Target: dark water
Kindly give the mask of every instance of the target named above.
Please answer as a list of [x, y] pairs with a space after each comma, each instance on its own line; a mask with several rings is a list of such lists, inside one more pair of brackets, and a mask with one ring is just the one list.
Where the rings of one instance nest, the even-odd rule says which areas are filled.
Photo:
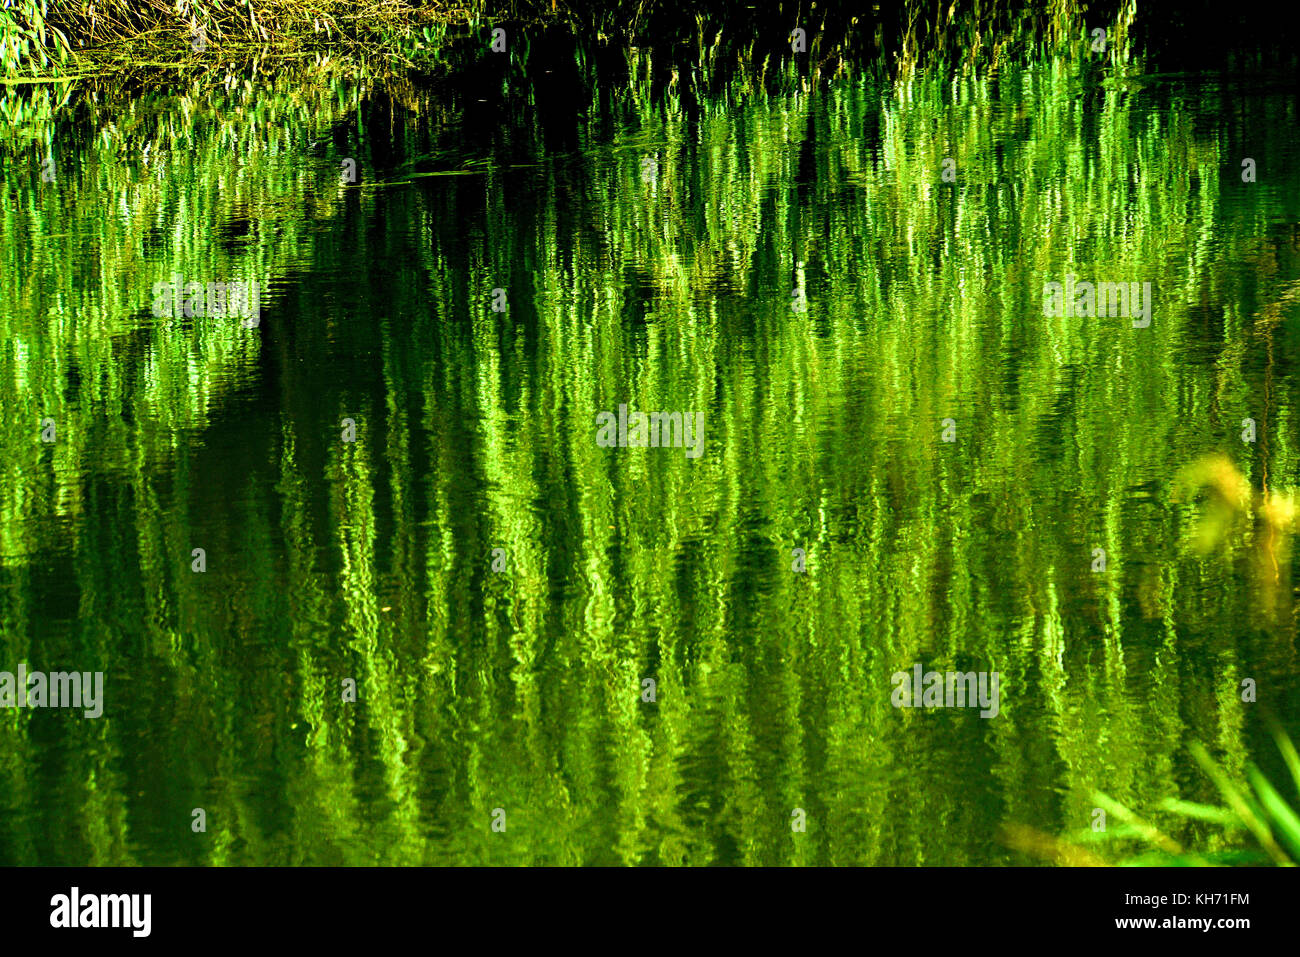
[[[82, 98], [49, 123], [4, 131], [0, 260], [0, 670], [104, 672], [103, 716], [70, 709], [0, 709], [0, 863], [137, 864], [984, 864], [1032, 862], [1006, 835], [1019, 828], [1084, 842], [1100, 790], [1194, 847], [1214, 847], [1220, 833], [1160, 811], [1163, 799], [1219, 800], [1186, 748], [1199, 740], [1232, 772], [1281, 769], [1263, 718], [1300, 730], [1288, 503], [1299, 463], [1300, 178], [1295, 80], [1187, 75], [1100, 76], [1060, 63], [957, 84], [920, 79], [883, 87], [848, 79], [778, 94], [741, 78], [698, 96], [651, 75], [635, 54], [626, 83], [589, 83], [578, 69], [431, 83], [296, 79]], [[999, 673], [999, 710], [894, 708], [891, 675], [923, 670]], [[629, 409], [703, 414], [699, 449], [602, 447], [597, 414]], [[1043, 286], [1077, 280], [1150, 284], [1150, 322], [1119, 316], [1045, 317]], [[154, 315], [155, 283], [260, 282], [260, 317]], [[1228, 504], [1187, 468], [1221, 488], [1245, 481], [1251, 501]], [[1113, 858], [1138, 847], [1114, 840], [1094, 847]]]

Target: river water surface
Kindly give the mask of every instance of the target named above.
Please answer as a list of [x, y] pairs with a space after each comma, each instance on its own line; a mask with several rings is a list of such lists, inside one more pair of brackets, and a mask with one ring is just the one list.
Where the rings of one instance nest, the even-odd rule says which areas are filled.
[[[1061, 62], [955, 82], [839, 79], [774, 91], [739, 77], [697, 95], [649, 81], [635, 51], [623, 82], [475, 63], [460, 82], [269, 79], [79, 96], [50, 123], [0, 133], [0, 669], [104, 672], [103, 717], [54, 708], [0, 710], [0, 862], [8, 864], [994, 864], [1034, 862], [1015, 833], [1090, 840], [1099, 790], [1197, 847], [1219, 833], [1160, 812], [1163, 799], [1219, 800], [1187, 749], [1200, 741], [1234, 774], [1250, 763], [1282, 773], [1264, 718], [1300, 731], [1290, 535], [1212, 491], [1241, 477], [1259, 503], [1300, 483], [1300, 163], [1295, 79], [1186, 74], [1113, 77]], [[895, 707], [893, 675], [922, 670], [999, 673], [999, 710]], [[154, 314], [155, 285], [171, 281], [260, 283], [259, 319]], [[699, 413], [700, 452], [598, 444], [599, 412]], [[1044, 316], [1044, 283], [1150, 283], [1150, 316]]]

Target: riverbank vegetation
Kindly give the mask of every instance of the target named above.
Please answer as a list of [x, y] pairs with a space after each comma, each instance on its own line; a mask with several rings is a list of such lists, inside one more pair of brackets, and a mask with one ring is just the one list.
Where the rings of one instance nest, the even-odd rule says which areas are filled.
[[581, 0], [472, 0], [426, 3], [415, 0], [198, 0], [6, 0], [0, 11], [0, 67], [9, 81], [43, 79], [150, 64], [174, 69], [201, 68], [216, 58], [271, 51], [312, 55], [325, 51], [409, 60], [436, 60], [445, 41], [470, 36], [487, 46], [493, 29], [560, 27], [590, 42], [638, 43], [745, 59], [760, 66], [782, 55], [804, 54], [811, 67], [833, 72], [847, 62], [909, 71], [928, 59], [951, 66], [990, 63], [1045, 52], [1102, 52], [1103, 44], [1089, 31], [1106, 30], [1104, 49], [1123, 50], [1137, 10], [1135, 0], [1094, 4], [1091, 12], [1078, 0], [976, 2], [920, 0], [866, 5], [833, 0], [814, 5], [778, 0], [754, 10], [718, 0], [687, 4], [642, 0], [594, 3]]

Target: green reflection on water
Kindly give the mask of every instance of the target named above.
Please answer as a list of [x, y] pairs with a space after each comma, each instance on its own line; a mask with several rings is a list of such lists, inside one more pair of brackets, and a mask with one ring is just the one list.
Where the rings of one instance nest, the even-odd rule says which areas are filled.
[[[1171, 501], [1171, 482], [1186, 463], [1224, 451], [1258, 489], [1296, 483], [1295, 336], [1300, 257], [1294, 96], [1198, 76], [1099, 83], [1078, 65], [1054, 64], [980, 81], [839, 82], [810, 93], [771, 94], [741, 82], [713, 98], [656, 105], [644, 83], [610, 89], [571, 78], [530, 92], [318, 83], [113, 99], [84, 107], [36, 147], [16, 133], [7, 141], [1, 217], [0, 668], [105, 670], [105, 716], [0, 710], [0, 859], [7, 863], [362, 863], [976, 864], [1025, 862], [999, 835], [1009, 823], [1056, 834], [1087, 831], [1096, 789], [1143, 810], [1169, 796], [1213, 801], [1185, 746], [1205, 740], [1232, 773], [1277, 763], [1252, 707], [1273, 709], [1294, 734], [1297, 681], [1289, 562], [1260, 581], [1261, 530], [1245, 523], [1210, 557], [1192, 551], [1199, 505]], [[170, 277], [264, 282], [261, 325], [152, 316], [152, 284]], [[1001, 673], [1000, 716], [892, 708], [891, 674], [924, 668]], [[596, 446], [596, 415], [621, 405], [705, 413], [705, 453]], [[1153, 320], [1043, 317], [1042, 285], [1065, 276], [1153, 284]], [[1195, 846], [1198, 825], [1155, 815], [1156, 823]], [[1259, 683], [1259, 706], [1238, 700], [1243, 677]], [[1259, 160], [1259, 182], [1239, 181], [1243, 156]], [[48, 143], [58, 162], [55, 182], [40, 178]], [[1239, 441], [1243, 417], [1260, 423], [1255, 445]], [[357, 159], [359, 183], [341, 183], [342, 159]], [[207, 810], [208, 832], [190, 832], [194, 807]], [[807, 811], [807, 833], [791, 832], [792, 809]], [[57, 442], [39, 440], [44, 417], [56, 420]]]

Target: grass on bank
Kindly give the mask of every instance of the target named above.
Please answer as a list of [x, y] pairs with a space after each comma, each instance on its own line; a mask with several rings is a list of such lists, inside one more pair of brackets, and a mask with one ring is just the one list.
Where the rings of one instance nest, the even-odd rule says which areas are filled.
[[673, 49], [718, 50], [753, 67], [797, 51], [826, 73], [852, 61], [908, 73], [924, 63], [950, 68], [1056, 53], [1097, 54], [1096, 28], [1107, 31], [1100, 52], [1112, 57], [1127, 49], [1128, 30], [1136, 16], [1136, 0], [1114, 0], [1088, 8], [1078, 0], [1003, 0], [999, 2], [915, 0], [866, 6], [833, 0], [810, 7], [780, 0], [756, 11], [718, 0], [682, 5], [649, 0], [590, 2], [586, 0], [361, 0], [174, 0], [4, 0], [0, 13], [0, 75], [7, 83], [78, 77], [88, 72], [141, 64], [202, 67], [202, 54], [214, 49], [224, 55], [249, 47], [347, 50], [408, 61], [418, 58], [436, 61], [448, 27], [487, 33], [486, 24], [553, 24], [591, 42], [646, 43]]
[[76, 0], [5, 0], [0, 12], [0, 76], [12, 83], [64, 78], [74, 79], [85, 73], [141, 66], [202, 68], [216, 53], [223, 56], [291, 49], [334, 49], [400, 58], [409, 45], [403, 39], [415, 35], [434, 42], [449, 23], [473, 23], [476, 10], [465, 5], [428, 5], [399, 0], [369, 0], [360, 4], [333, 0], [180, 0], [172, 7], [155, 0], [107, 0], [103, 4]]

